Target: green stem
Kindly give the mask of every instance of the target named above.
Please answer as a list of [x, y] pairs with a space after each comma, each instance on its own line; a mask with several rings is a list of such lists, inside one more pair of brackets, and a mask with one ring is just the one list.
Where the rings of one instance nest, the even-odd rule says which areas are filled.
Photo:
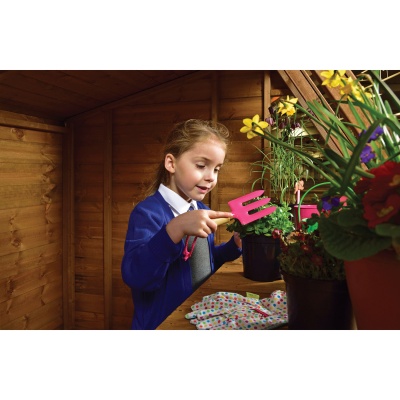
[[316, 184], [311, 187], [301, 196], [300, 201], [298, 205], [298, 221], [300, 224], [300, 211], [301, 205], [304, 199], [311, 190], [313, 190], [318, 187], [324, 185], [329, 185], [332, 183], [328, 182], [321, 182], [317, 184]]

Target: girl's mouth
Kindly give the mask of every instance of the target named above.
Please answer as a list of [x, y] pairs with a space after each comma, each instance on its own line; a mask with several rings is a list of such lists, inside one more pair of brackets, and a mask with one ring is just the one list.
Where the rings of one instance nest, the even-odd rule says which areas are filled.
[[195, 186], [203, 193], [207, 193], [209, 189], [208, 187], [200, 186]]

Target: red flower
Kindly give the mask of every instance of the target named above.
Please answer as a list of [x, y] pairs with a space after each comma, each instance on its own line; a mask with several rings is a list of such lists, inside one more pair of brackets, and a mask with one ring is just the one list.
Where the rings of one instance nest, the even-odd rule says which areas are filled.
[[274, 229], [272, 232], [272, 237], [275, 239], [279, 239], [281, 237], [282, 231], [278, 229]]
[[373, 201], [366, 195], [363, 200], [364, 210], [364, 217], [368, 222], [368, 226], [373, 229], [376, 225], [387, 222], [396, 216], [397, 221], [400, 217], [400, 194], [394, 192], [382, 201]]
[[373, 228], [379, 224], [400, 219], [399, 210], [400, 212], [400, 164], [393, 161], [388, 161], [380, 166], [369, 170], [375, 176], [372, 178], [363, 178], [358, 181], [355, 187], [355, 192], [359, 194], [365, 193], [362, 201], [364, 208], [364, 217], [368, 222], [368, 227]]
[[388, 197], [390, 193], [397, 191], [400, 187], [400, 164], [389, 160], [380, 166], [367, 171], [375, 175], [374, 178], [361, 178], [357, 183], [354, 189], [356, 193], [360, 194], [366, 192], [371, 201], [383, 201]]

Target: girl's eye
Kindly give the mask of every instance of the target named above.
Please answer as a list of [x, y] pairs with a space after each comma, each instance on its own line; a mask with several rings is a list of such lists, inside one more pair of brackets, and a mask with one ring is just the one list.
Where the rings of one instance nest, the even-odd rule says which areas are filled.
[[220, 168], [215, 168], [214, 171], [216, 173], [220, 172]]
[[196, 167], [200, 169], [206, 168], [205, 167], [205, 165], [197, 164], [196, 163]]

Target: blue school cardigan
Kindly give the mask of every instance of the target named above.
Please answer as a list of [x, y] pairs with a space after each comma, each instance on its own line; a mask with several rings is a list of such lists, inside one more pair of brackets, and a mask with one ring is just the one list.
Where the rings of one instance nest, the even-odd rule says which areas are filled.
[[[131, 288], [134, 310], [132, 329], [154, 329], [174, 310], [193, 293], [189, 261], [183, 261], [182, 252], [184, 248], [184, 239], [176, 244], [171, 239], [166, 231], [166, 225], [174, 216], [168, 204], [158, 191], [136, 205], [130, 215], [124, 248], [124, 254], [121, 267], [123, 281]], [[237, 259], [241, 254], [232, 237], [227, 243], [215, 246], [214, 241], [214, 234], [209, 234], [208, 239], [210, 251], [210, 261], [212, 274], [226, 262]], [[209, 209], [203, 202], [197, 202], [198, 209]]]

